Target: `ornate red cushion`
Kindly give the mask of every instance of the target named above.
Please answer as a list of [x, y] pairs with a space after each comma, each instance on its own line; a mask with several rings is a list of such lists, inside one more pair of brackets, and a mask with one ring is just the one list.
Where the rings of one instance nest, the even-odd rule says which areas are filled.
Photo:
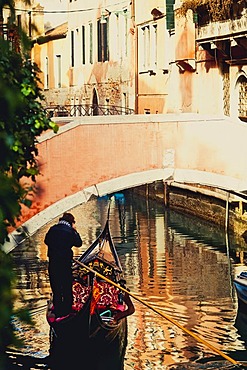
[[100, 308], [110, 307], [116, 309], [118, 304], [118, 299], [119, 289], [106, 282], [99, 282], [98, 284], [100, 292], [100, 298], [97, 303], [97, 307]]
[[83, 307], [89, 296], [91, 289], [91, 287], [84, 286], [82, 285], [78, 282], [73, 282], [72, 288], [73, 296], [73, 303], [72, 308], [76, 311], [80, 311]]

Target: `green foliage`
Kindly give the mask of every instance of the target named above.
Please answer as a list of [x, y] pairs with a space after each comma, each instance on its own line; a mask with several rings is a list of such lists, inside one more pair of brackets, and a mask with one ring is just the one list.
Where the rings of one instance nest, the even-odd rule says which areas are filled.
[[[1, 361], [6, 347], [11, 344], [16, 346], [19, 342], [15, 334], [14, 317], [18, 317], [28, 323], [31, 322], [27, 310], [14, 312], [14, 303], [13, 288], [15, 277], [11, 262], [11, 258], [2, 251], [1, 246], [7, 238], [8, 226], [15, 226], [15, 221], [20, 215], [22, 203], [30, 206], [30, 201], [27, 196], [32, 188], [26, 188], [20, 184], [20, 180], [26, 177], [34, 181], [39, 171], [36, 159], [38, 154], [37, 147], [37, 137], [43, 132], [51, 128], [56, 133], [58, 128], [47, 116], [42, 106], [43, 96], [38, 86], [37, 71], [37, 66], [30, 61], [29, 52], [25, 47], [32, 44], [25, 33], [19, 30], [19, 44], [23, 43], [20, 51], [16, 49], [16, 45], [4, 39], [0, 32], [0, 283], [0, 370], [2, 366]], [[3, 8], [7, 5], [10, 10], [9, 23], [14, 22], [15, 16], [15, 0], [0, 0], [0, 17]], [[23, 3], [29, 3], [29, 0], [24, 0]]]
[[12, 287], [14, 280], [14, 273], [13, 271], [10, 257], [0, 251], [0, 278], [1, 282], [0, 287], [0, 303], [1, 301], [0, 310], [0, 348], [4, 348], [8, 344], [15, 342], [15, 337], [14, 339], [13, 331], [11, 328], [11, 322], [9, 319], [13, 313], [13, 308], [12, 291], [7, 287]]
[[[231, 8], [235, 0], [183, 0], [181, 7], [180, 6], [179, 12], [181, 15], [185, 15], [188, 10], [190, 9], [195, 13], [205, 12], [205, 11], [209, 13], [211, 20], [211, 21], [216, 22], [216, 21], [225, 20], [230, 18]], [[245, 0], [240, 0], [237, 2], [241, 3]]]
[[[13, 176], [10, 176], [6, 173], [0, 173], [0, 200], [1, 204], [0, 209], [0, 228], [1, 242], [3, 242], [7, 235], [7, 227], [15, 224], [15, 219], [20, 213], [20, 206], [19, 201], [20, 195], [24, 192], [20, 185], [18, 181], [15, 180]], [[0, 141], [0, 146], [2, 150], [1, 140]]]
[[20, 202], [23, 202], [27, 194], [26, 190], [20, 187], [19, 180], [23, 177], [30, 177], [34, 181], [38, 171], [36, 159], [37, 154], [36, 139], [42, 132], [48, 129], [53, 129], [56, 133], [57, 127], [47, 116], [41, 105], [43, 97], [38, 86], [37, 73], [38, 71], [37, 66], [32, 63], [27, 55], [22, 55], [12, 50], [4, 40], [0, 40], [0, 149], [0, 178], [1, 182], [0, 193], [0, 220], [1, 224], [0, 229], [0, 242], [2, 244], [7, 235], [6, 225], [14, 225], [14, 221], [20, 211]]

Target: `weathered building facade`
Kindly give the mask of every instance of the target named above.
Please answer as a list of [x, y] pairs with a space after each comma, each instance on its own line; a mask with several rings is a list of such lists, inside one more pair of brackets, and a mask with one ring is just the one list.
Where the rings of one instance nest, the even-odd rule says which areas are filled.
[[[41, 5], [35, 2], [31, 12], [25, 12], [25, 21], [33, 42], [32, 57], [41, 69], [40, 78], [48, 106], [90, 106], [89, 114], [101, 114], [99, 107], [104, 107], [104, 114], [112, 107], [122, 107], [122, 113], [128, 113], [128, 109], [133, 109], [137, 114], [178, 113], [196, 113], [228, 116], [235, 120], [247, 121], [247, 21], [245, 1], [229, 0], [225, 1], [217, 0], [194, 1], [184, 0], [148, 0], [144, 2], [139, 0], [116, 2], [112, 0], [100, 0], [86, 1], [64, 0], [67, 9], [64, 14], [66, 21], [45, 31]], [[17, 22], [23, 22], [23, 13], [17, 12]], [[32, 21], [38, 29], [29, 27]]]
[[[136, 112], [149, 114], [156, 113], [165, 113], [169, 111], [168, 102], [170, 79], [170, 61], [174, 59], [174, 21], [168, 25], [168, 21], [169, 17], [167, 17], [169, 9], [166, 4], [164, 0], [155, 1], [149, 0], [144, 3], [139, 1], [135, 1], [135, 8], [134, 6], [136, 30], [137, 35], [136, 40], [136, 68], [137, 72], [136, 87], [136, 94], [137, 98], [136, 105]], [[172, 7], [170, 10], [173, 12]]]
[[[138, 105], [137, 113], [181, 113], [192, 112], [202, 114], [212, 114], [229, 116], [234, 119], [246, 120], [247, 95], [246, 88], [247, 58], [246, 42], [247, 28], [246, 5], [244, 1], [240, 2], [233, 0], [224, 1], [212, 0], [205, 1], [203, 7], [201, 1], [192, 2], [188, 0], [171, 2], [167, 1], [150, 1], [145, 2], [145, 8], [140, 1], [135, 1], [135, 17], [138, 36], [137, 47], [138, 52], [137, 63], [138, 74], [137, 83]], [[224, 15], [213, 16], [213, 12], [222, 9], [226, 9], [226, 4], [228, 8]]]
[[97, 107], [119, 106], [125, 109], [134, 109], [135, 94], [134, 41], [133, 21], [131, 16], [132, 10], [127, 0], [117, 4], [113, 1], [108, 1], [104, 3], [97, 1], [69, 1], [67, 15], [67, 22], [48, 31], [41, 37], [37, 38], [33, 51], [33, 58], [41, 68], [41, 79], [44, 85], [44, 92], [48, 105], [75, 105], [92, 106], [96, 109], [92, 113], [97, 114]]
[[196, 53], [197, 71], [199, 78], [199, 82], [197, 90], [198, 102], [197, 104], [199, 113], [206, 113], [211, 112], [215, 114], [222, 114], [230, 117], [234, 119], [240, 119], [245, 122], [247, 117], [247, 43], [246, 39], [247, 33], [246, 1], [228, 0], [224, 2], [212, 0], [210, 5], [198, 6], [194, 9], [198, 16], [196, 38]]

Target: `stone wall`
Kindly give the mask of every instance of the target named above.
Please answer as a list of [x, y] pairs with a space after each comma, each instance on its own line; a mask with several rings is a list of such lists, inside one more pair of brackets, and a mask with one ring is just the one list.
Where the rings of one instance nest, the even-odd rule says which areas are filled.
[[151, 184], [147, 184], [134, 189], [135, 192], [143, 196], [147, 196], [160, 202], [166, 204], [170, 208], [180, 212], [195, 216], [211, 223], [218, 225], [220, 229], [224, 231], [227, 225], [229, 232], [241, 236], [246, 229], [247, 231], [247, 214], [245, 209], [246, 204], [238, 198], [234, 198], [234, 196], [230, 196], [228, 206], [228, 213], [227, 210], [227, 199], [224, 192], [219, 192], [219, 190], [206, 187], [186, 185], [182, 188], [179, 186], [169, 185], [165, 188], [166, 185], [162, 181], [158, 181]]

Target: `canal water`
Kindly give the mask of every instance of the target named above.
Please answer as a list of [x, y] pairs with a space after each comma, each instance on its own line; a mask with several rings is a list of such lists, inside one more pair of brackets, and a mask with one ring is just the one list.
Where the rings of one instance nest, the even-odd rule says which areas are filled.
[[[181, 325], [232, 358], [240, 362], [247, 361], [247, 316], [238, 310], [238, 303], [233, 282], [234, 277], [241, 271], [246, 269], [244, 264], [245, 248], [241, 243], [227, 236], [217, 228], [202, 221], [167, 209], [161, 204], [138, 196], [130, 191], [116, 194], [111, 198], [110, 215], [110, 225], [111, 233], [119, 254], [128, 288], [131, 292]], [[128, 342], [125, 361], [125, 370], [202, 369], [226, 369], [235, 368], [232, 364], [202, 343], [197, 341], [180, 328], [137, 301], [133, 300], [137, 311], [128, 318]], [[58, 220], [53, 220], [12, 252], [18, 278], [16, 307], [28, 305], [35, 324], [32, 328], [16, 322], [19, 335], [24, 341], [24, 347], [20, 350], [27, 355], [42, 358], [47, 356], [49, 351], [49, 329], [45, 315], [46, 302], [50, 295], [50, 290], [47, 267], [46, 247], [44, 243], [44, 237], [50, 226]], [[83, 247], [74, 249], [74, 255], [78, 256], [95, 238], [99, 233], [106, 220], [109, 202], [108, 198], [95, 198], [71, 210], [75, 216], [77, 229], [83, 240]]]

